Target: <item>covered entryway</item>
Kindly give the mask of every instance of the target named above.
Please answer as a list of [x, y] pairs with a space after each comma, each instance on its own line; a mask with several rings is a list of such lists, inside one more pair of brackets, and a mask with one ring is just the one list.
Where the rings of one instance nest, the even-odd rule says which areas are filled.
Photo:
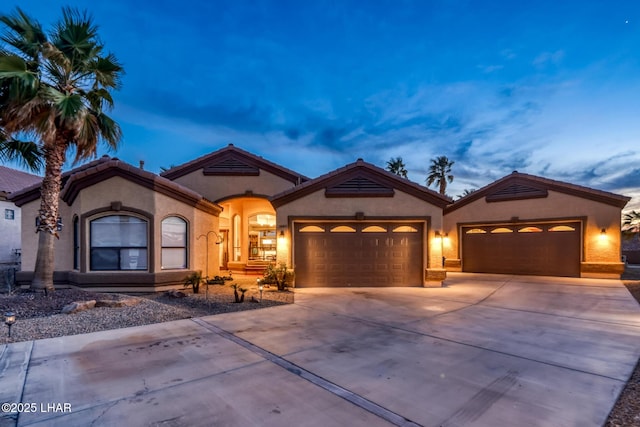
[[510, 224], [479, 226], [463, 226], [461, 230], [462, 234], [462, 270], [466, 272], [536, 275], [580, 277], [581, 243], [581, 222], [563, 222], [557, 223]]
[[296, 287], [401, 286], [421, 286], [423, 282], [424, 224], [419, 222], [403, 223], [380, 222], [372, 223], [316, 222], [312, 223], [296, 223], [294, 227], [294, 258], [296, 277]]

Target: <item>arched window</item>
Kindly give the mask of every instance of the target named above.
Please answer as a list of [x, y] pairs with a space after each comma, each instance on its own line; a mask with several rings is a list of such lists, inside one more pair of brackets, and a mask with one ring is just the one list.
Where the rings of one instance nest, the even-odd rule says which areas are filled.
[[241, 261], [241, 224], [239, 215], [234, 215], [233, 220], [233, 261]]
[[90, 269], [96, 271], [133, 270], [148, 270], [148, 250], [147, 246], [148, 236], [148, 225], [146, 220], [128, 215], [110, 215], [95, 219], [90, 222]]
[[162, 234], [161, 265], [163, 269], [187, 269], [187, 223], [183, 218], [172, 216], [164, 219], [161, 224]]
[[80, 237], [79, 224], [79, 220], [78, 216], [74, 216], [73, 219], [73, 270], [79, 270], [80, 266]]

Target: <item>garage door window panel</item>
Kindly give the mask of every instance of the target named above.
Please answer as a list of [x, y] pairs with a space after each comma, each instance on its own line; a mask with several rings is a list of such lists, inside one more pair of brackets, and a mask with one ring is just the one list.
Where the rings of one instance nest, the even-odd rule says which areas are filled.
[[575, 231], [576, 229], [570, 226], [562, 225], [558, 225], [560, 226], [554, 226], [550, 227], [548, 231], [553, 232], [568, 232]]
[[356, 231], [356, 229], [352, 227], [348, 226], [341, 225], [341, 226], [332, 227], [330, 231], [333, 233], [355, 233]]
[[524, 227], [519, 229], [518, 232], [521, 233], [539, 233], [544, 231], [541, 228], [532, 226], [528, 226], [530, 227]]
[[299, 232], [304, 233], [321, 233], [325, 232], [325, 229], [321, 227], [313, 225], [309, 225], [311, 226], [305, 226], [301, 228], [300, 228]]
[[387, 231], [387, 229], [383, 227], [379, 226], [366, 226], [368, 227], [364, 227], [362, 230], [363, 233], [386, 233]]
[[396, 233], [417, 233], [418, 231], [418, 229], [414, 227], [405, 225], [401, 226], [398, 226], [393, 229], [393, 232]]

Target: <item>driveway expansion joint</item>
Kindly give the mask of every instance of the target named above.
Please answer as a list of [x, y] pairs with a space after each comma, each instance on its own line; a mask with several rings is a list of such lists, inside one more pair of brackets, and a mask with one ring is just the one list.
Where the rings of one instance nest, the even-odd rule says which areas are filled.
[[355, 393], [348, 390], [313, 373], [291, 362], [252, 343], [237, 336], [232, 333], [198, 318], [191, 318], [192, 321], [229, 340], [258, 355], [297, 376], [308, 381], [317, 386], [337, 396], [342, 398], [359, 407], [397, 426], [408, 427], [420, 427], [420, 425]]

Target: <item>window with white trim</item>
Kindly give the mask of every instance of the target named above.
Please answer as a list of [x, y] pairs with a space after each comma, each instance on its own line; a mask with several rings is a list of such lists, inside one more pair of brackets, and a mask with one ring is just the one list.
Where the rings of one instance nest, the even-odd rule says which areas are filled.
[[164, 219], [161, 224], [162, 232], [161, 264], [163, 269], [187, 269], [187, 223], [183, 218], [172, 216]]

